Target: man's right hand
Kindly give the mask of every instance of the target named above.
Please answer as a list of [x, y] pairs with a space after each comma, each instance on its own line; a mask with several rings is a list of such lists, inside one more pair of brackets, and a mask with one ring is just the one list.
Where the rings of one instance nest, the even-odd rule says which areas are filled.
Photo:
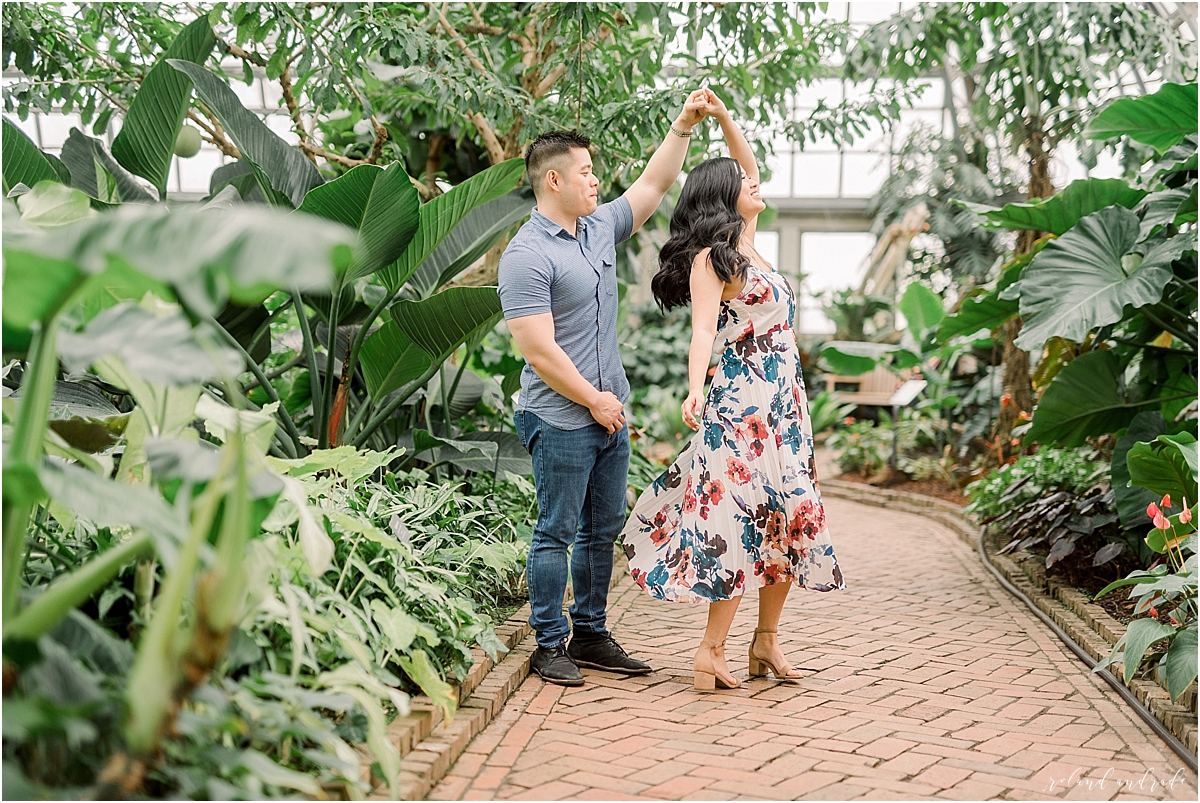
[[607, 432], [611, 434], [621, 429], [625, 425], [624, 407], [617, 397], [612, 392], [601, 392], [589, 409], [592, 416], [597, 423], [606, 428]]

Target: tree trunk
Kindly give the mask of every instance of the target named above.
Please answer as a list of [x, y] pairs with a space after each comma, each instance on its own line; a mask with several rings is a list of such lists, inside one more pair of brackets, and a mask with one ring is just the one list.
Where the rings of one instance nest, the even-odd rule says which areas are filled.
[[[1022, 328], [1022, 319], [1018, 317], [1002, 326], [1005, 339], [1003, 357], [1003, 394], [1000, 409], [993, 433], [995, 439], [997, 456], [1006, 461], [1013, 454], [1012, 431], [1023, 413], [1032, 413], [1035, 399], [1029, 368], [1029, 353], [1017, 347], [1015, 342]], [[1043, 148], [1044, 136], [1038, 120], [1031, 120], [1028, 129], [1029, 137], [1024, 146], [1029, 157], [1030, 179], [1028, 195], [1029, 199], [1051, 197], [1055, 191], [1049, 175], [1049, 153]], [[1044, 232], [1025, 230], [1019, 233], [1016, 251], [1018, 255], [1030, 252]]]

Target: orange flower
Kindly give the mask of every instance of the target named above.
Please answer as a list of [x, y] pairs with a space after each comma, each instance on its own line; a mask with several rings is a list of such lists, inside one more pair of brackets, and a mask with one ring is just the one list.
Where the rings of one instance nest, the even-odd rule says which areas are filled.
[[1163, 507], [1167, 508], [1171, 508], [1172, 506], [1169, 494], [1165, 494], [1163, 498], [1160, 503]]
[[1152, 502], [1147, 506], [1146, 513], [1149, 518], [1153, 519], [1160, 515], [1160, 510], [1156, 503]]

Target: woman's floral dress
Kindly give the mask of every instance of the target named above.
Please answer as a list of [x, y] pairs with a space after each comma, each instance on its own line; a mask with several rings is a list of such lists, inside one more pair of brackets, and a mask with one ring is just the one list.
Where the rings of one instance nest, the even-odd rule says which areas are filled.
[[654, 598], [680, 602], [708, 602], [740, 596], [745, 590], [784, 581], [823, 592], [846, 587], [830, 541], [816, 477], [813, 443], [799, 353], [793, 329], [795, 304], [792, 291], [780, 273], [751, 266], [741, 295], [721, 304], [715, 348], [722, 352], [703, 411], [700, 428], [667, 471], [642, 493], [622, 534], [633, 580]]

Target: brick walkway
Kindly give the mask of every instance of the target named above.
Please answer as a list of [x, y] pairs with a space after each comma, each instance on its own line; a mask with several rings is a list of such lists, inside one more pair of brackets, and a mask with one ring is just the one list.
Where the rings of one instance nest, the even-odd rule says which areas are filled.
[[[531, 676], [428, 796], [430, 800], [683, 799], [693, 800], [1006, 799], [1197, 799], [1196, 778], [1102, 681], [1092, 677], [1052, 634], [994, 582], [971, 549], [948, 530], [914, 516], [827, 498], [834, 543], [850, 589], [840, 593], [792, 592], [781, 624], [781, 639], [793, 662], [809, 672], [797, 686], [758, 678], [735, 690], [702, 695], [691, 689], [690, 661], [704, 625], [705, 607], [662, 603], [648, 598], [626, 579], [611, 596], [609, 625], [623, 645], [658, 669], [646, 677], [629, 679], [585, 669], [586, 686], [566, 690]], [[738, 612], [727, 650], [734, 675], [746, 679], [746, 648], [755, 623], [756, 597], [751, 593]]]

